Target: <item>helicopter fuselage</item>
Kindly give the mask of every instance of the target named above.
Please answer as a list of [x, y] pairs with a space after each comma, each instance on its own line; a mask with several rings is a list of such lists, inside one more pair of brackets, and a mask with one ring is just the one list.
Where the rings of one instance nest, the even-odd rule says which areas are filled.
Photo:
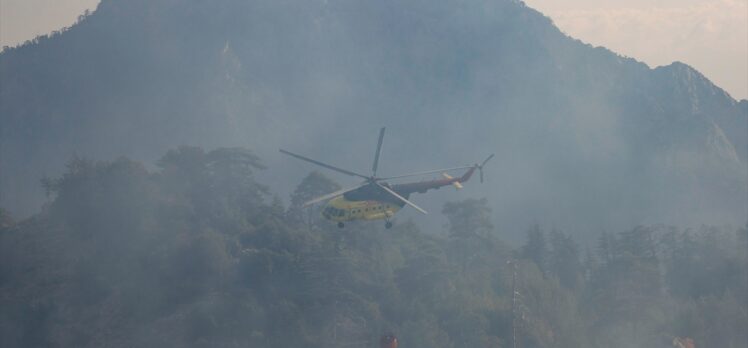
[[405, 204], [398, 204], [394, 202], [371, 200], [364, 200], [352, 201], [345, 198], [346, 197], [342, 195], [330, 200], [322, 211], [323, 217], [329, 220], [337, 222], [345, 222], [355, 220], [386, 220], [390, 218], [402, 208]]
[[[388, 220], [404, 207], [405, 203], [375, 185], [367, 185], [329, 200], [322, 211], [322, 216], [326, 219], [337, 222], [343, 222], [355, 220]], [[452, 177], [446, 174], [442, 174], [445, 178], [434, 180], [392, 185], [381, 183], [408, 200], [411, 193], [424, 193], [431, 189], [438, 189], [443, 186], [452, 185], [458, 189], [462, 187], [460, 183], [468, 181], [477, 167], [471, 167], [465, 174], [459, 177]]]

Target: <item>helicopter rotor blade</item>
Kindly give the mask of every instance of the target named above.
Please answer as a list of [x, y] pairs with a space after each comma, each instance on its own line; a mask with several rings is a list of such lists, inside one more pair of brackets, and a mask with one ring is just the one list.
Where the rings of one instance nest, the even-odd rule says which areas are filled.
[[424, 175], [449, 171], [455, 170], [466, 169], [473, 167], [474, 166], [459, 166], [461, 167], [456, 167], [448, 168], [433, 170], [418, 172], [394, 176], [387, 177], [383, 178], [377, 178], [380, 180], [388, 180], [407, 177]]
[[480, 166], [481, 167], [482, 167], [491, 159], [496, 155], [494, 154], [489, 155], [485, 160], [484, 160]]
[[355, 190], [368, 184], [368, 182], [364, 182], [354, 187], [339, 190], [319, 197], [313, 199], [303, 203], [302, 207], [306, 207], [319, 202], [328, 200], [344, 194], [351, 191]]
[[326, 164], [322, 162], [311, 159], [307, 157], [292, 153], [283, 149], [279, 149], [280, 152], [293, 157], [315, 164], [347, 175], [360, 177], [366, 179], [370, 178], [361, 174], [350, 171], [330, 165]]
[[428, 214], [428, 212], [406, 199], [394, 191], [387, 187], [377, 182], [375, 182], [378, 186], [397, 198], [407, 204], [424, 214]]
[[372, 169], [372, 176], [375, 177], [376, 175], [382, 144], [385, 131], [385, 127], [382, 127], [380, 130], [377, 147], [376, 150], [373, 164]]

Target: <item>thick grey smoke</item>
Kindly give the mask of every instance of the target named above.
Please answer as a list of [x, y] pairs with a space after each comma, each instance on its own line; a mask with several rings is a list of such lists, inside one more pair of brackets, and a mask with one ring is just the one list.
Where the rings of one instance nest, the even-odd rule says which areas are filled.
[[[746, 220], [746, 102], [738, 103], [688, 66], [676, 64], [654, 70], [602, 48], [595, 48], [563, 35], [547, 18], [515, 1], [468, 1], [392, 2], [311, 1], [307, 2], [229, 1], [216, 4], [103, 1], [96, 13], [63, 34], [1, 54], [4, 82], [2, 89], [2, 204], [22, 216], [37, 211], [42, 195], [36, 180], [45, 175], [55, 176], [72, 155], [104, 159], [123, 154], [152, 162], [166, 149], [182, 144], [210, 147], [245, 146], [252, 149], [268, 164], [267, 181], [283, 198], [312, 167], [281, 157], [276, 148], [285, 147], [342, 166], [363, 170], [369, 168], [378, 127], [388, 126], [381, 173], [396, 173], [477, 162], [492, 152], [497, 154], [483, 186], [470, 182], [463, 193], [433, 195], [413, 198], [436, 212], [446, 198], [487, 196], [494, 206], [496, 223], [501, 229], [515, 232], [535, 221], [585, 233], [646, 223], [704, 224], [713, 223], [741, 225]], [[199, 18], [201, 25], [188, 24]]]
[[[508, 346], [515, 330], [524, 347], [668, 347], [676, 337], [689, 337], [721, 347], [737, 347], [745, 338], [746, 228], [707, 228], [691, 231], [665, 225], [744, 225], [747, 217], [748, 100], [738, 101], [681, 62], [657, 69], [565, 36], [545, 17], [514, 0], [301, 1], [104, 0], [95, 13], [63, 33], [0, 53], [0, 346], [184, 346], [331, 347], [375, 345], [380, 334], [395, 329], [405, 348]], [[479, 162], [494, 152], [482, 185], [476, 177], [459, 192], [450, 187], [410, 198], [432, 213], [421, 217], [406, 207], [391, 230], [372, 222], [352, 222], [343, 229], [299, 209], [299, 201], [357, 182], [348, 178], [307, 174], [316, 168], [278, 153], [280, 147], [365, 174], [371, 166], [378, 128], [388, 127], [378, 173], [383, 176]]]

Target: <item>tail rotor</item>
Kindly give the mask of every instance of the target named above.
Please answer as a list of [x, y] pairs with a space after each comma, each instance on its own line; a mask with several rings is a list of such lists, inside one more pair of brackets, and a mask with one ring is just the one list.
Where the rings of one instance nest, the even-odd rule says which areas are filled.
[[480, 165], [477, 165], [478, 169], [479, 169], [480, 181], [482, 184], [484, 180], [483, 168], [486, 163], [496, 155], [494, 154], [492, 154], [486, 158]]

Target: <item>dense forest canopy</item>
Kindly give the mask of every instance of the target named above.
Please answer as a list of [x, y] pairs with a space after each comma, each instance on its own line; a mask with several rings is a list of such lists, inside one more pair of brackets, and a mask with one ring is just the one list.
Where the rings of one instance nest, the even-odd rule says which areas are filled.
[[[446, 203], [442, 212], [450, 223], [441, 230], [425, 231], [408, 219], [398, 221], [390, 231], [377, 224], [361, 223], [342, 229], [296, 206], [305, 197], [337, 187], [332, 180], [312, 171], [295, 189], [287, 208], [256, 178], [263, 161], [245, 148], [224, 148], [208, 151], [193, 146], [169, 150], [158, 162], [158, 169], [148, 171], [143, 164], [126, 158], [101, 162], [74, 157], [63, 175], [43, 181], [52, 198], [40, 214], [17, 222], [3, 210], [0, 231], [0, 343], [5, 347], [73, 346], [80, 347], [126, 346], [155, 347], [376, 347], [380, 333], [395, 332], [402, 347], [511, 347], [513, 324], [518, 347], [672, 347], [674, 338], [691, 339], [700, 347], [744, 347], [747, 340], [748, 230], [704, 227], [684, 230], [667, 226], [641, 226], [616, 233], [603, 233], [596, 244], [585, 249], [572, 236], [574, 231], [544, 230], [538, 226], [528, 226], [525, 245], [513, 248], [503, 240], [506, 233], [493, 225], [487, 199], [471, 199]], [[513, 311], [512, 288], [517, 289]]]

